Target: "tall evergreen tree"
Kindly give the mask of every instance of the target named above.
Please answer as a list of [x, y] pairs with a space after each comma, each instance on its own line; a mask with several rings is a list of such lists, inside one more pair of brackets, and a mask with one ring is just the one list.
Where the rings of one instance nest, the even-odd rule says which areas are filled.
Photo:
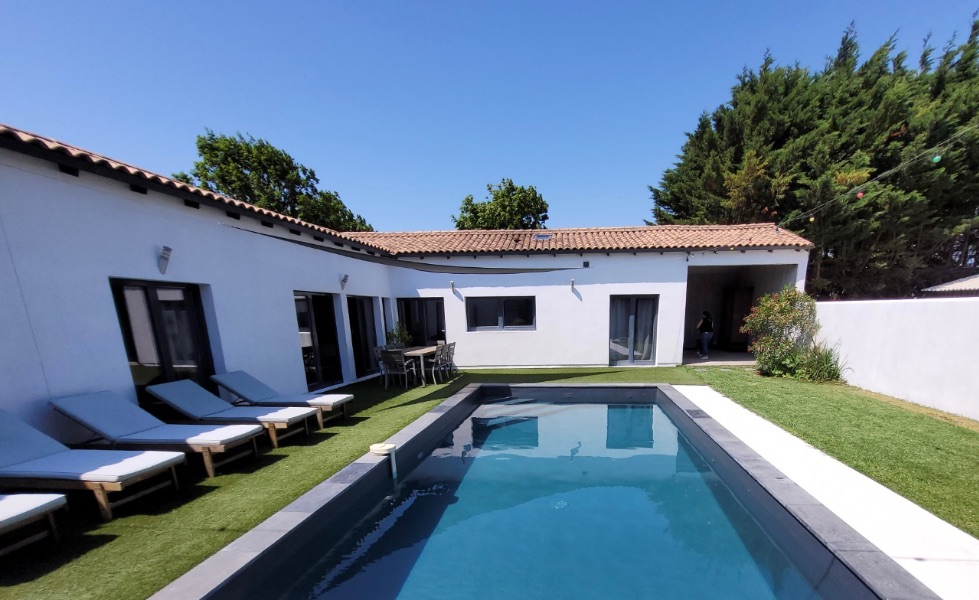
[[702, 116], [683, 147], [679, 162], [663, 174], [659, 187], [651, 187], [654, 223], [735, 223], [765, 221], [777, 222], [813, 241], [808, 286], [813, 295], [840, 297], [891, 297], [912, 294], [916, 289], [958, 276], [963, 268], [976, 268], [979, 249], [979, 134], [979, 24], [976, 20], [965, 44], [949, 44], [938, 59], [927, 40], [915, 70], [907, 67], [907, 54], [898, 51], [893, 37], [861, 63], [856, 33], [852, 25], [844, 32], [839, 47], [820, 72], [812, 73], [798, 65], [776, 66], [768, 53], [757, 70], [744, 69], [732, 90], [731, 101]]

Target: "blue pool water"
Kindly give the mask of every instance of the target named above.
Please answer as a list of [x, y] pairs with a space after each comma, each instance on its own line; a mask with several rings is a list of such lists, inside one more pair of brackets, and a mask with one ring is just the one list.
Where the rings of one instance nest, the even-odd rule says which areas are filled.
[[756, 523], [662, 410], [654, 404], [558, 404], [511, 400], [480, 406], [431, 456], [342, 540], [323, 540], [300, 550], [311, 565], [298, 575], [279, 580], [282, 597], [337, 599], [499, 599], [532, 598], [781, 599], [824, 598]]

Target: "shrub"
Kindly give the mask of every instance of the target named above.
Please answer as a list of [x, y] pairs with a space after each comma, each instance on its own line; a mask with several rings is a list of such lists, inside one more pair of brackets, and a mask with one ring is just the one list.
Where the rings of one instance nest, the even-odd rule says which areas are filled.
[[741, 331], [751, 337], [750, 351], [754, 353], [760, 371], [763, 375], [795, 377], [817, 381], [839, 380], [841, 376], [837, 351], [816, 344], [815, 339], [819, 326], [816, 320], [816, 300], [789, 284], [779, 292], [764, 296], [745, 319]]
[[838, 351], [836, 349], [814, 344], [804, 356], [798, 375], [802, 378], [815, 382], [838, 381], [842, 379], [842, 367], [840, 363]]

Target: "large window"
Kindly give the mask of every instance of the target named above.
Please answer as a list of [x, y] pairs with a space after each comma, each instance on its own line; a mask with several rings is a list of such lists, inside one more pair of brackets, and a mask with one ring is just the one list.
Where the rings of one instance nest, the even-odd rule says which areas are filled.
[[406, 326], [411, 335], [411, 344], [416, 345], [427, 346], [446, 341], [444, 309], [444, 301], [440, 298], [400, 298], [397, 302], [400, 322]]
[[214, 389], [209, 377], [214, 373], [198, 287], [194, 285], [131, 280], [111, 279], [110, 282], [133, 378], [140, 402], [153, 403], [144, 391], [146, 386], [183, 379], [191, 379], [206, 388]]
[[466, 299], [467, 325], [469, 331], [486, 330], [518, 330], [535, 329], [536, 319], [535, 297], [471, 297]]

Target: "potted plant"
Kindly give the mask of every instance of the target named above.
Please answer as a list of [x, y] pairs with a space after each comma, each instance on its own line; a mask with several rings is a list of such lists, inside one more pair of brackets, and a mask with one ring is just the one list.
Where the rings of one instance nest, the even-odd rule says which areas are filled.
[[403, 348], [410, 346], [412, 339], [412, 335], [402, 322], [398, 322], [393, 329], [386, 331], [386, 337], [388, 344], [401, 344]]

